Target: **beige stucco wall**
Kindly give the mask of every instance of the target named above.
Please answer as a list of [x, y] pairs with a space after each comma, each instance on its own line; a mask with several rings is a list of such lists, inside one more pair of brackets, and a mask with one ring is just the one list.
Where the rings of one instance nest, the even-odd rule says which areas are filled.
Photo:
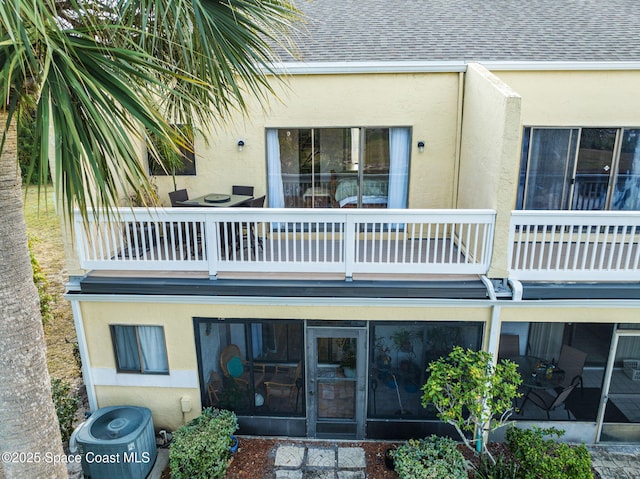
[[640, 95], [637, 94], [640, 83], [640, 71], [619, 70], [619, 71], [498, 71], [493, 73], [518, 92], [522, 97], [522, 122], [526, 126], [624, 127], [640, 126]]
[[[330, 306], [294, 304], [271, 305], [261, 304], [246, 305], [234, 304], [178, 304], [170, 302], [164, 303], [159, 297], [152, 301], [142, 298], [142, 302], [104, 302], [84, 301], [80, 303], [83, 330], [85, 335], [89, 358], [84, 360], [86, 370], [92, 377], [86, 384], [94, 384], [97, 406], [102, 407], [125, 404], [147, 406], [152, 410], [155, 427], [173, 430], [200, 413], [201, 409], [193, 317], [222, 318], [304, 319], [381, 320], [416, 321], [464, 321], [487, 322], [491, 315], [491, 307], [481, 305], [464, 307], [438, 306], [429, 307], [361, 306]], [[160, 325], [164, 327], [170, 375], [143, 375], [115, 372], [116, 365], [109, 326], [113, 324], [144, 325]], [[186, 397], [191, 401], [192, 410], [183, 414], [180, 401]]]
[[[279, 305], [261, 304], [181, 304], [159, 298], [141, 298], [142, 302], [113, 302], [83, 301], [80, 306], [83, 328], [90, 353], [85, 365], [98, 381], [87, 381], [94, 386], [98, 407], [126, 404], [147, 406], [152, 410], [156, 428], [174, 429], [200, 413], [201, 409], [193, 317], [223, 318], [380, 320], [417, 321], [472, 321], [485, 323], [485, 348], [490, 334], [489, 328], [493, 309], [489, 302], [433, 305], [423, 304], [410, 307], [387, 306], [370, 301], [368, 306], [337, 305], [322, 305], [320, 301], [307, 304], [300, 302]], [[115, 362], [109, 324], [164, 325], [170, 376], [157, 376], [115, 373]], [[637, 323], [637, 308], [614, 305], [595, 307], [584, 304], [565, 305], [556, 303], [538, 303], [534, 305], [501, 301], [496, 324], [498, 331], [501, 322], [562, 322]], [[191, 411], [183, 414], [180, 403], [184, 397], [191, 401]]]
[[[208, 146], [202, 139], [195, 142], [197, 177], [178, 177], [178, 187], [188, 187], [190, 195], [195, 196], [214, 191], [228, 192], [233, 184], [256, 185], [256, 195], [267, 194], [265, 128], [380, 127], [403, 126], [412, 127], [412, 144], [410, 166], [409, 207], [414, 208], [452, 208], [455, 163], [456, 159], [456, 127], [458, 119], [458, 73], [416, 73], [412, 74], [324, 75], [298, 75], [287, 78], [287, 87], [278, 87], [278, 98], [272, 98], [265, 111], [256, 103], [251, 103], [249, 116], [232, 118], [223, 128], [211, 133]], [[161, 199], [168, 203], [167, 192], [173, 189], [171, 178], [157, 179]], [[417, 144], [421, 139], [427, 145], [423, 153], [418, 153]], [[242, 152], [237, 151], [237, 141], [241, 138], [246, 142]]]
[[458, 195], [457, 208], [487, 208], [497, 210], [493, 256], [488, 276], [500, 278], [507, 277], [507, 250], [509, 217], [514, 204], [517, 188], [519, 154], [521, 147], [520, 97], [517, 92], [479, 64], [469, 64], [465, 80], [464, 99]]

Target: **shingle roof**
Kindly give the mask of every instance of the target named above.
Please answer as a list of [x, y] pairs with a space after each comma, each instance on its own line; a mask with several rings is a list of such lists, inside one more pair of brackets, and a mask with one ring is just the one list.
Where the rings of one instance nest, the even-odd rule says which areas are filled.
[[296, 0], [297, 5], [307, 19], [306, 25], [296, 36], [299, 54], [295, 61], [310, 62], [404, 61], [591, 61], [595, 62], [628, 61], [640, 61], [640, 4], [636, 0]]

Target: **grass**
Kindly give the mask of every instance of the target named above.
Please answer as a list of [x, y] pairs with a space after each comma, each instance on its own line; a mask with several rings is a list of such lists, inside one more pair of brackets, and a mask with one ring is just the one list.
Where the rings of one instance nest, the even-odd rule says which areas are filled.
[[42, 187], [38, 193], [38, 187], [30, 186], [26, 192], [24, 210], [28, 233], [32, 240], [33, 253], [40, 264], [48, 282], [48, 291], [53, 298], [51, 307], [52, 311], [52, 318], [44, 325], [47, 348], [47, 356], [48, 368], [51, 376], [69, 381], [77, 387], [81, 382], [81, 375], [73, 355], [76, 336], [70, 304], [63, 297], [68, 278], [65, 266], [65, 254], [60, 219], [56, 211], [53, 195], [53, 189], [50, 185], [46, 190]]

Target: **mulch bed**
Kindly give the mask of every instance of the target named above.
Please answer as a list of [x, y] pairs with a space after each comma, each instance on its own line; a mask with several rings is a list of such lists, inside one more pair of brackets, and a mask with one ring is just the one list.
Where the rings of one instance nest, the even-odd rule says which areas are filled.
[[[231, 460], [225, 479], [275, 479], [274, 467], [276, 448], [280, 445], [290, 445], [294, 443], [306, 443], [311, 442], [300, 439], [284, 438], [266, 438], [239, 436], [239, 447], [237, 452]], [[385, 465], [384, 456], [387, 449], [396, 447], [404, 442], [366, 441], [348, 443], [352, 447], [361, 447], [365, 451], [366, 461], [366, 478], [371, 479], [398, 479], [398, 475]], [[489, 443], [488, 448], [493, 457], [508, 456], [510, 452], [504, 443]], [[478, 457], [464, 445], [458, 445], [459, 449], [463, 456], [474, 465], [478, 465]], [[162, 474], [161, 479], [171, 479], [169, 467]], [[331, 442], [312, 441], [314, 445], [320, 446], [334, 444]], [[594, 470], [594, 479], [601, 479], [600, 475]], [[473, 472], [469, 477], [473, 479]]]

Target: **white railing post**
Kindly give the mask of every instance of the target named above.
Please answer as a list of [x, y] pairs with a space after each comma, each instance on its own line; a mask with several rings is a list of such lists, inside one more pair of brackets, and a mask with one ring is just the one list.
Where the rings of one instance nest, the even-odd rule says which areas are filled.
[[355, 215], [350, 215], [346, 214], [343, 221], [344, 227], [343, 241], [344, 255], [345, 276], [348, 280], [352, 280], [355, 265], [356, 245], [358, 238], [359, 221], [357, 223]]
[[219, 227], [220, 223], [211, 218], [205, 218], [204, 224], [205, 239], [203, 243], [203, 248], [205, 257], [207, 260], [209, 276], [212, 278], [217, 278], [218, 271], [220, 263], [221, 247], [220, 249]]

